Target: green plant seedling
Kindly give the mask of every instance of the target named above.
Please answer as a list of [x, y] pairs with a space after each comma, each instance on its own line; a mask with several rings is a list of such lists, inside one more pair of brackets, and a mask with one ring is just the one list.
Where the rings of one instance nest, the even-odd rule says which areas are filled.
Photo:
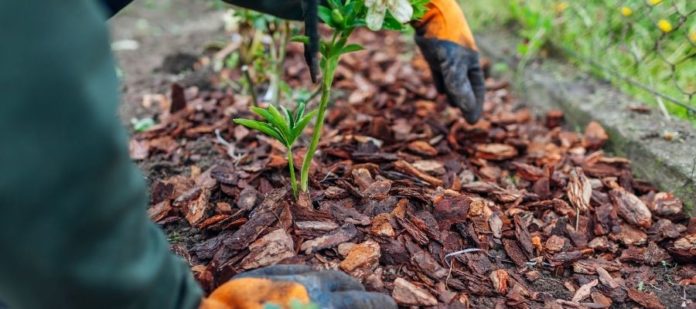
[[[364, 48], [360, 45], [347, 42], [349, 38], [357, 28], [366, 27], [374, 31], [384, 29], [389, 30], [402, 31], [411, 20], [419, 18], [425, 13], [428, 0], [326, 0], [326, 6], [322, 5], [318, 7], [318, 16], [331, 30], [331, 40], [321, 40], [319, 48], [321, 74], [319, 107], [315, 110], [302, 117], [293, 117], [288, 112], [284, 123], [278, 111], [272, 106], [267, 110], [251, 108], [254, 112], [266, 119], [265, 123], [254, 121], [238, 119], [235, 122], [260, 131], [283, 142], [291, 153], [292, 144], [297, 139], [308, 122], [307, 118], [315, 117], [315, 124], [309, 146], [304, 158], [300, 173], [300, 190], [306, 193], [309, 189], [309, 172], [311, 164], [317, 150], [324, 122], [325, 114], [331, 95], [331, 90], [336, 69], [342, 56], [346, 54], [359, 51]], [[291, 41], [307, 43], [310, 39], [305, 36], [294, 36]], [[289, 132], [293, 126], [291, 120], [295, 120], [295, 127], [300, 128], [297, 132]], [[294, 178], [294, 171], [291, 167], [291, 178]], [[290, 183], [295, 186], [295, 180]], [[293, 186], [293, 192], [298, 193]], [[304, 109], [302, 103], [300, 107]]]
[[275, 106], [271, 105], [268, 108], [252, 107], [251, 111], [261, 117], [264, 120], [260, 121], [249, 119], [234, 119], [235, 124], [236, 123], [263, 133], [281, 142], [287, 148], [287, 157], [293, 195], [297, 197], [298, 191], [298, 187], [295, 172], [293, 156], [293, 147], [298, 138], [301, 136], [303, 131], [317, 113], [317, 110], [305, 113], [305, 103], [299, 103], [296, 109], [291, 112], [281, 106], [282, 114]]

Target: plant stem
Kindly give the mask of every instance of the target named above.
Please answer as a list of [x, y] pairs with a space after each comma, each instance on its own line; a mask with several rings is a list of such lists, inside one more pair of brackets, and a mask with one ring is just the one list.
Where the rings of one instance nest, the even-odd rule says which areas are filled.
[[330, 95], [330, 91], [333, 80], [333, 72], [329, 69], [331, 60], [326, 60], [327, 67], [322, 69], [324, 74], [322, 83], [320, 104], [316, 119], [315, 126], [313, 130], [312, 139], [305, 155], [301, 171], [301, 190], [307, 193], [308, 189], [309, 170], [320, 139], [325, 117], [325, 112], [327, 108]]
[[249, 89], [248, 89], [250, 93], [252, 98], [252, 102], [253, 106], [258, 107], [259, 105], [257, 96], [255, 90], [255, 84], [249, 72], [249, 69], [247, 65], [243, 65], [245, 66], [242, 66], [242, 71], [245, 78], [248, 84]]
[[290, 148], [289, 146], [287, 149], [288, 160], [288, 164], [290, 175], [291, 186], [293, 194], [293, 195], [296, 199], [298, 196], [297, 180], [296, 179], [294, 164], [294, 157], [291, 146]]
[[[335, 69], [338, 65], [340, 59], [340, 55], [333, 57], [325, 58], [321, 69], [323, 75], [321, 89], [321, 97], [311, 141], [304, 158], [301, 173], [301, 191], [308, 192], [309, 187], [309, 172], [314, 155], [315, 155], [322, 132], [326, 110], [329, 102], [331, 89], [335, 73]], [[353, 31], [345, 32], [334, 32], [328, 48], [335, 48], [338, 39], [345, 40]]]

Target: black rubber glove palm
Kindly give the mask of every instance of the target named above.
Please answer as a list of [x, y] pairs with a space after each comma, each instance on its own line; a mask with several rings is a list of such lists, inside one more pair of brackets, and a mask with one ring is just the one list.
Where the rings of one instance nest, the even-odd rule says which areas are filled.
[[480, 118], [485, 94], [484, 76], [480, 63], [476, 45], [472, 34], [464, 15], [455, 0], [432, 0], [428, 5], [429, 9], [420, 22], [416, 23], [416, 42], [423, 53], [431, 69], [434, 81], [438, 91], [447, 95], [450, 104], [460, 108], [466, 120], [470, 123], [474, 123]]
[[[320, 308], [339, 309], [388, 309], [397, 308], [393, 299], [386, 295], [377, 293], [366, 292], [362, 284], [355, 279], [341, 272], [329, 270], [318, 271], [308, 266], [300, 265], [276, 265], [240, 274], [211, 294], [209, 298], [205, 300], [201, 308], [205, 309], [232, 308], [239, 309], [254, 308], [262, 306], [264, 301], [272, 299], [281, 306], [287, 306], [293, 299], [298, 300], [308, 299]], [[248, 289], [254, 293], [246, 293], [245, 289]]]

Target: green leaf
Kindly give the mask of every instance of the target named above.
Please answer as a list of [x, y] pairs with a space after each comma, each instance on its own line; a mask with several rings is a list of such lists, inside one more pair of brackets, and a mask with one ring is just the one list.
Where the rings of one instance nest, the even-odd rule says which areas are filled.
[[343, 54], [360, 51], [364, 49], [361, 45], [357, 44], [350, 44], [342, 48], [340, 53]]
[[286, 120], [289, 124], [289, 127], [292, 128], [295, 126], [295, 119], [293, 115], [283, 106], [280, 106]]
[[383, 29], [387, 30], [400, 31], [404, 28], [404, 25], [402, 24], [393, 17], [390, 12], [387, 12], [386, 16], [385, 17], [383, 25]]
[[333, 23], [331, 11], [328, 7], [320, 5], [318, 8], [318, 15], [321, 20], [328, 25], [334, 28], [336, 28], [334, 24]]
[[139, 119], [139, 120], [135, 118], [131, 119], [131, 124], [133, 125], [133, 129], [137, 132], [142, 132], [146, 131], [150, 128], [155, 125], [155, 121], [151, 118], [147, 118]]
[[332, 9], [341, 9], [343, 7], [340, 1], [334, 0], [327, 0], [327, 1], [329, 5]]
[[309, 44], [309, 37], [305, 35], [296, 35], [291, 38], [292, 43], [293, 42], [297, 42], [305, 44]]
[[295, 139], [301, 135], [305, 127], [315, 118], [317, 113], [318, 113], [318, 109], [310, 112], [303, 117], [298, 121], [296, 125], [293, 129], [293, 134], [295, 138]]
[[[283, 118], [276, 109], [277, 116], [270, 112], [271, 108], [267, 109], [256, 107], [252, 107], [251, 110], [255, 113], [264, 118], [275, 130], [279, 132], [281, 136], [287, 140], [288, 135], [289, 131], [287, 124]], [[271, 107], [275, 109], [272, 105]]]
[[268, 109], [268, 110], [275, 120], [276, 126], [279, 130], [279, 131], [283, 133], [285, 137], [289, 140], [291, 135], [290, 128], [289, 124], [286, 122], [284, 118], [277, 109], [274, 105], [270, 105]]
[[329, 47], [327, 42], [323, 41], [321, 41], [320, 44], [320, 54], [325, 57], [322, 57], [321, 58], [322, 60], [326, 57], [328, 57]]
[[298, 120], [302, 118], [303, 118], [306, 106], [306, 102], [298, 102], [298, 105], [295, 111], [295, 119]]
[[342, 29], [345, 23], [345, 19], [342, 13], [337, 9], [333, 9], [331, 12], [332, 19], [335, 24], [339, 26], [339, 29]]
[[282, 143], [286, 145], [288, 144], [286, 140], [282, 137], [280, 133], [268, 124], [254, 120], [246, 119], [241, 119], [239, 118], [232, 120], [237, 124], [259, 131], [269, 136], [274, 138]]

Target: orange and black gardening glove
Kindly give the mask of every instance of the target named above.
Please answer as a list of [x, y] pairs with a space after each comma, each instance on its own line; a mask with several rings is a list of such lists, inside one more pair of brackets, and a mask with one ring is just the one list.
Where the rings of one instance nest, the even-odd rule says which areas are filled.
[[307, 304], [313, 304], [320, 308], [346, 309], [350, 308], [361, 309], [388, 309], [397, 308], [393, 299], [386, 295], [375, 293], [366, 292], [361, 284], [356, 280], [342, 272], [334, 271], [317, 271], [308, 266], [298, 265], [277, 265], [256, 270], [241, 274], [217, 289], [206, 299], [201, 303], [201, 309], [262, 309], [266, 305], [273, 304], [281, 308], [290, 308], [292, 303]]
[[460, 108], [469, 123], [475, 123], [480, 117], [485, 93], [484, 76], [479, 61], [478, 50], [472, 33], [465, 17], [456, 0], [431, 0], [428, 4], [428, 12], [415, 24], [416, 32], [416, 42], [423, 53], [431, 69], [434, 81], [438, 90], [446, 94], [450, 104]]

